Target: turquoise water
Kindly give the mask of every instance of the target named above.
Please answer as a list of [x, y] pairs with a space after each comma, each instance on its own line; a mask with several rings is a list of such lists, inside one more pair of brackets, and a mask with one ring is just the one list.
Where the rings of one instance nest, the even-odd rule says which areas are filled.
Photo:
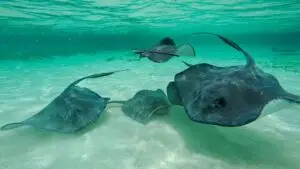
[[[196, 48], [197, 56], [174, 58], [165, 63], [154, 63], [146, 59], [138, 60], [131, 50], [135, 48], [149, 47], [165, 36], [172, 36], [178, 44], [184, 43], [183, 35], [199, 31], [207, 31], [219, 33], [233, 40], [252, 55], [258, 64], [263, 70], [276, 76], [286, 90], [300, 95], [300, 58], [300, 19], [300, 3], [296, 1], [248, 1], [244, 0], [192, 1], [168, 0], [152, 1], [108, 0], [106, 1], [82, 1], [78, 2], [64, 1], [31, 2], [27, 1], [4, 1], [0, 3], [0, 126], [29, 117], [41, 109], [60, 93], [71, 81], [88, 74], [111, 71], [119, 69], [131, 69], [130, 71], [103, 78], [85, 81], [80, 84], [102, 95], [119, 100], [129, 99], [140, 89], [165, 89], [168, 82], [174, 78], [174, 74], [187, 68], [179, 61], [183, 60], [193, 63], [205, 62], [222, 66], [245, 64], [244, 57], [214, 37], [195, 35], [188, 40]], [[126, 117], [117, 105], [109, 105], [97, 123], [90, 128], [83, 134], [65, 135], [41, 131], [30, 128], [22, 128], [0, 133], [0, 169], [76, 169], [94, 169], [98, 168], [113, 169], [269, 169], [297, 169], [300, 165], [300, 126], [299, 105], [288, 105], [283, 109], [245, 126], [237, 128], [227, 128], [194, 123], [189, 120], [181, 107], [172, 107], [170, 116], [154, 121], [147, 125], [140, 124]], [[268, 108], [276, 107], [280, 103], [274, 102]]]

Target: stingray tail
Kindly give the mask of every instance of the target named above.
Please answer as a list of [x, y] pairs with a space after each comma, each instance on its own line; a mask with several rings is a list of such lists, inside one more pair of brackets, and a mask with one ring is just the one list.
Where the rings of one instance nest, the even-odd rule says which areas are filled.
[[172, 53], [169, 53], [157, 51], [154, 51], [150, 49], [151, 50], [134, 50], [133, 52], [136, 54], [140, 54], [140, 58], [146, 57], [141, 54], [148, 52], [146, 53], [151, 53], [164, 55], [168, 55], [175, 56], [179, 57], [179, 55], [175, 53], [176, 54]]
[[127, 71], [131, 69], [124, 69], [122, 70], [113, 71], [104, 73], [98, 73], [83, 77], [77, 80], [70, 84], [67, 88], [69, 88], [76, 85], [77, 84], [83, 80], [93, 78], [97, 78], [107, 76], [118, 72]]
[[26, 125], [24, 123], [20, 122], [16, 123], [13, 123], [7, 124], [1, 127], [0, 130], [4, 131], [9, 130], [10, 130]]
[[187, 66], [188, 67], [194, 66], [193, 65], [184, 61], [180, 61]]
[[205, 34], [217, 36], [220, 39], [225, 43], [237, 50], [244, 54], [245, 57], [247, 62], [246, 67], [253, 67], [255, 64], [255, 62], [252, 56], [250, 55], [238, 45], [236, 43], [229, 39], [225, 37], [215, 33], [205, 32], [194, 32], [196, 33], [192, 33], [191, 35], [198, 34]]
[[147, 52], [156, 54], [167, 55], [176, 56], [178, 57], [181, 56], [176, 53], [169, 53], [157, 51], [149, 50], [145, 52]]
[[295, 95], [287, 92], [285, 92], [282, 97], [283, 99], [288, 101], [294, 103], [300, 104], [300, 96], [299, 95]]
[[196, 54], [195, 50], [193, 46], [189, 44], [185, 44], [183, 45], [178, 48], [177, 49], [176, 55], [177, 54], [179, 56], [188, 56], [195, 57], [196, 55]]

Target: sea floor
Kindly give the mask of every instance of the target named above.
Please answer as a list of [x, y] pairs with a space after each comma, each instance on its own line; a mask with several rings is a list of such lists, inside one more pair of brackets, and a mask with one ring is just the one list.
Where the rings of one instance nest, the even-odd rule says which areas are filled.
[[[7, 169], [159, 169], [272, 169], [297, 169], [300, 164], [300, 123], [299, 106], [292, 105], [274, 114], [269, 115], [246, 126], [235, 128], [228, 128], [198, 124], [189, 120], [181, 107], [173, 107], [170, 116], [152, 122], [147, 125], [143, 125], [128, 118], [121, 112], [120, 107], [110, 105], [98, 122], [90, 127], [84, 132], [72, 135], [59, 134], [37, 130], [26, 127], [0, 133], [0, 169]], [[116, 100], [123, 100], [132, 97], [139, 89], [165, 89], [176, 73], [186, 68], [179, 60], [184, 60], [190, 63], [206, 62], [222, 66], [246, 63], [240, 53], [233, 53], [234, 57], [230, 59], [223, 53], [222, 57], [208, 57], [209, 53], [204, 56], [175, 58], [166, 63], [157, 64], [145, 59], [138, 61], [131, 54], [122, 52], [108, 52], [88, 56], [80, 55], [69, 57], [54, 57], [36, 61], [1, 61], [0, 72], [0, 125], [20, 121], [36, 113], [56, 97], [69, 84], [76, 79], [97, 72], [105, 72], [123, 69], [130, 69], [130, 71], [117, 73], [113, 75], [97, 79], [83, 81], [78, 85], [87, 87], [101, 95]], [[300, 94], [300, 80], [298, 71], [287, 71], [281, 67], [273, 68], [272, 60], [262, 59], [256, 59], [260, 67], [276, 76], [284, 88], [291, 92]]]

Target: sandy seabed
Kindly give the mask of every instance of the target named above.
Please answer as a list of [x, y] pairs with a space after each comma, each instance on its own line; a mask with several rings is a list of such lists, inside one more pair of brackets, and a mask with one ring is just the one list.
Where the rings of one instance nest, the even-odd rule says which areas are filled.
[[[199, 124], [190, 121], [181, 107], [172, 107], [170, 115], [154, 121], [145, 126], [126, 117], [117, 105], [109, 105], [96, 124], [91, 125], [84, 132], [71, 135], [60, 134], [36, 130], [30, 127], [25, 127], [0, 133], [0, 169], [7, 169], [254, 169], [258, 168], [265, 169], [296, 169], [300, 164], [300, 123], [299, 106], [289, 106], [279, 112], [269, 115], [246, 126], [237, 128], [228, 128]], [[82, 55], [64, 58], [60, 57], [36, 61], [2, 61], [0, 68], [0, 125], [20, 121], [36, 113], [56, 97], [66, 86], [79, 77], [98, 72], [105, 72], [123, 69], [131, 69], [130, 71], [117, 73], [107, 77], [83, 81], [78, 85], [87, 87], [104, 97], [110, 97], [114, 100], [123, 100], [132, 97], [138, 90], [145, 89], [154, 90], [160, 88], [165, 90], [168, 82], [172, 80], [175, 74], [186, 68], [180, 61], [181, 59], [192, 63], [207, 62], [224, 66], [245, 63], [242, 59], [238, 60], [226, 61], [220, 59], [182, 58], [175, 58], [166, 63], [157, 64], [145, 59], [138, 61], [130, 61], [126, 59], [118, 59], [123, 53], [104, 53], [105, 57], [98, 54], [94, 56], [86, 56]], [[285, 89], [291, 92], [300, 94], [300, 85], [299, 74], [278, 69], [270, 68], [266, 66], [264, 70], [273, 74], [278, 78]], [[275, 101], [270, 107], [277, 104]]]

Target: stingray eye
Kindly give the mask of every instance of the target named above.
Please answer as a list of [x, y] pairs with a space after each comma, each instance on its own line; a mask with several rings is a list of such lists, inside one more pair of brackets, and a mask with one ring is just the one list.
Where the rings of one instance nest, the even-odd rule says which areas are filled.
[[218, 109], [225, 108], [227, 103], [226, 104], [226, 99], [223, 97], [221, 97], [214, 100], [214, 101], [210, 106], [210, 108], [217, 108]]
[[221, 98], [217, 98], [215, 101], [215, 105], [216, 104], [218, 108], [224, 108], [225, 107], [227, 103], [226, 104], [226, 99], [223, 97], [219, 97]]

